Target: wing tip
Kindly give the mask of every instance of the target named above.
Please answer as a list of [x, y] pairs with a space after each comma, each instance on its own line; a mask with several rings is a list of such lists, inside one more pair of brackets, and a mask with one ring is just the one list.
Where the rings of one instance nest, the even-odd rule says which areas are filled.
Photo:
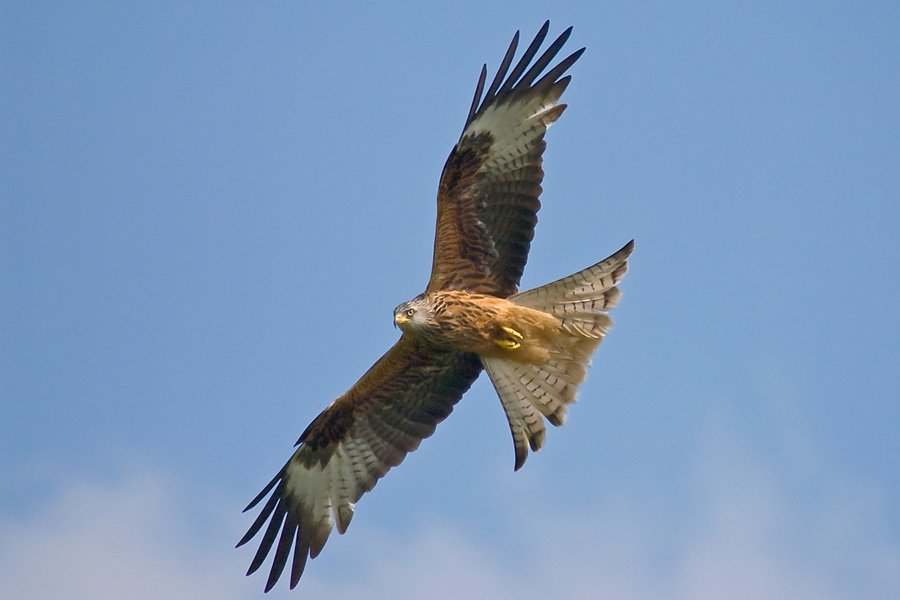
[[514, 468], [514, 472], [518, 472], [524, 465], [526, 461], [527, 457], [527, 452], [525, 455], [520, 457], [519, 455], [516, 456], [515, 461]]
[[[494, 79], [483, 96], [486, 65], [483, 65], [474, 100], [469, 112], [464, 129], [486, 108], [494, 103], [497, 99], [515, 91], [547, 86], [556, 83], [560, 78], [585, 51], [587, 47], [582, 47], [568, 56], [541, 77], [535, 82], [544, 70], [568, 40], [573, 30], [573, 25], [566, 28], [535, 61], [534, 58], [549, 32], [550, 20], [547, 18], [511, 72], [509, 68], [517, 47], [521, 31], [516, 31], [497, 72]], [[530, 64], [531, 69], [524, 73]]]

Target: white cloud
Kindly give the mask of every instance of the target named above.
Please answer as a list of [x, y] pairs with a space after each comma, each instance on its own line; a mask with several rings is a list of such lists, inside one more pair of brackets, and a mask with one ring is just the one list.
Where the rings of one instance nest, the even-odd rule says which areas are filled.
[[[696, 472], [696, 505], [704, 520], [680, 541], [680, 553], [672, 563], [669, 597], [701, 600], [726, 597], [733, 599], [778, 599], [900, 598], [900, 545], [886, 535], [887, 513], [882, 502], [883, 494], [861, 482], [849, 481], [816, 461], [814, 453], [803, 450], [802, 457], [780, 457], [776, 451], [767, 455], [771, 461], [787, 458], [793, 466], [767, 465], [720, 435], [712, 435]], [[796, 478], [807, 481], [805, 487], [794, 485]], [[718, 422], [719, 433], [725, 428]]]
[[17, 523], [7, 516], [0, 523], [0, 598], [53, 598], [102, 600], [179, 598], [228, 600], [241, 597], [233, 582], [241, 574], [236, 563], [230, 571], [218, 562], [226, 552], [213, 552], [211, 546], [192, 537], [186, 512], [176, 502], [172, 485], [157, 477], [142, 476], [113, 484], [81, 483], [70, 485], [35, 514]]
[[[298, 590], [290, 593], [282, 581], [269, 598], [331, 598], [364, 597], [369, 600], [488, 598], [503, 600], [527, 597], [702, 600], [714, 599], [823, 600], [851, 597], [900, 598], [900, 545], [884, 533], [887, 512], [879, 492], [832, 476], [821, 484], [818, 501], [799, 500], [775, 468], [763, 464], [742, 449], [713, 440], [697, 464], [693, 508], [687, 516], [646, 506], [627, 494], [606, 496], [591, 504], [550, 507], [523, 499], [513, 500], [501, 540], [458, 529], [454, 523], [434, 522], [405, 534], [381, 532], [364, 521], [356, 522], [347, 538], [336, 537], [323, 557], [311, 563]], [[248, 552], [235, 552], [230, 545], [244, 523], [227, 501], [211, 507], [189, 506], [179, 499], [177, 486], [162, 478], [146, 475], [114, 484], [72, 484], [33, 515], [15, 524], [9, 517], [0, 520], [0, 598], [135, 599], [182, 598], [223, 600], [260, 597], [265, 574], [244, 578]], [[209, 524], [196, 525], [201, 510]]]
[[337, 573], [321, 573], [307, 581], [314, 597], [365, 597], [369, 600], [488, 598], [499, 600], [546, 597], [557, 599], [608, 598], [619, 600], [704, 600], [708, 599], [827, 600], [854, 597], [886, 600], [900, 598], [900, 544], [885, 535], [886, 512], [877, 492], [833, 476], [820, 485], [820, 499], [797, 498], [777, 472], [751, 457], [747, 451], [713, 439], [696, 467], [694, 509], [685, 516], [641, 506], [628, 496], [608, 496], [591, 505], [551, 506], [513, 500], [507, 540], [490, 540], [454, 531], [451, 524], [435, 524], [407, 539], [380, 539], [369, 531], [362, 532], [365, 547], [378, 549], [357, 560], [360, 571], [338, 578]]

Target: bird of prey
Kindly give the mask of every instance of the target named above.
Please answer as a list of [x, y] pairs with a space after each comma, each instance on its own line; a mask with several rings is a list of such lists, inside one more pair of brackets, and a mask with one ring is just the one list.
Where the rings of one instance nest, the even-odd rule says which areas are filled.
[[350, 389], [325, 408], [302, 433], [289, 460], [245, 510], [252, 509], [269, 497], [238, 547], [264, 532], [247, 574], [257, 571], [274, 546], [274, 556], [265, 588], [269, 592], [291, 561], [290, 587], [295, 588], [308, 560], [318, 556], [334, 527], [344, 534], [354, 513], [355, 503], [424, 439], [429, 437], [483, 370], [488, 373], [508, 419], [515, 448], [515, 469], [522, 468], [529, 450], [538, 451], [545, 439], [544, 418], [556, 427], [564, 422], [567, 406], [574, 401], [591, 356], [612, 324], [608, 313], [620, 299], [617, 284], [625, 273], [633, 241], [606, 259], [572, 275], [529, 291], [517, 292], [539, 211], [545, 133], [567, 107], [558, 101], [570, 82], [566, 71], [580, 58], [583, 48], [552, 64], [572, 31], [569, 27], [538, 56], [550, 26], [547, 21], [514, 65], [518, 31], [485, 93], [487, 66], [482, 69], [462, 133], [443, 167], [437, 198], [437, 219], [432, 271], [424, 293], [394, 308], [394, 322], [402, 336]]

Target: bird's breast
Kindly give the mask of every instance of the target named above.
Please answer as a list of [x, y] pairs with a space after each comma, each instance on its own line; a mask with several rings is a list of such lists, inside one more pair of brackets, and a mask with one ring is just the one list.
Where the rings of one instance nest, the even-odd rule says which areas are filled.
[[559, 329], [559, 321], [551, 315], [518, 305], [508, 300], [492, 296], [456, 291], [446, 291], [436, 293], [433, 304], [436, 308], [434, 318], [442, 343], [464, 352], [470, 352], [485, 356], [503, 355], [512, 358], [520, 358], [527, 362], [532, 362], [544, 341]]

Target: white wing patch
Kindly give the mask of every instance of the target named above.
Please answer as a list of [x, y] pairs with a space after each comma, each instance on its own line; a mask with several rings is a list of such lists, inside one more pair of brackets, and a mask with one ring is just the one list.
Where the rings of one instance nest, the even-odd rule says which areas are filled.
[[302, 446], [286, 465], [284, 475], [285, 495], [293, 513], [302, 515], [300, 525], [307, 528], [311, 538], [310, 555], [313, 559], [324, 545], [335, 524], [340, 534], [345, 533], [354, 515], [355, 504], [364, 493], [372, 489], [379, 478], [402, 460], [404, 454], [389, 446], [376, 435], [349, 435], [339, 442], [326, 464], [316, 463], [310, 468], [299, 456]]
[[301, 528], [305, 527], [311, 539], [310, 557], [314, 558], [324, 545], [335, 525], [339, 533], [345, 533], [354, 514], [356, 500], [375, 485], [376, 479], [371, 473], [385, 471], [390, 468], [379, 461], [364, 440], [351, 438], [340, 442], [332, 455], [324, 466], [318, 463], [310, 468], [295, 456], [286, 466], [284, 475], [285, 495], [292, 510], [301, 517]]
[[488, 158], [479, 171], [494, 174], [504, 174], [528, 164], [521, 159], [536, 150], [543, 151], [543, 137], [550, 125], [556, 121], [566, 108], [566, 104], [557, 104], [558, 96], [553, 94], [546, 97], [535, 95], [511, 101], [501, 102], [488, 106], [463, 132], [462, 139], [486, 133], [491, 137], [492, 143], [488, 151]]

